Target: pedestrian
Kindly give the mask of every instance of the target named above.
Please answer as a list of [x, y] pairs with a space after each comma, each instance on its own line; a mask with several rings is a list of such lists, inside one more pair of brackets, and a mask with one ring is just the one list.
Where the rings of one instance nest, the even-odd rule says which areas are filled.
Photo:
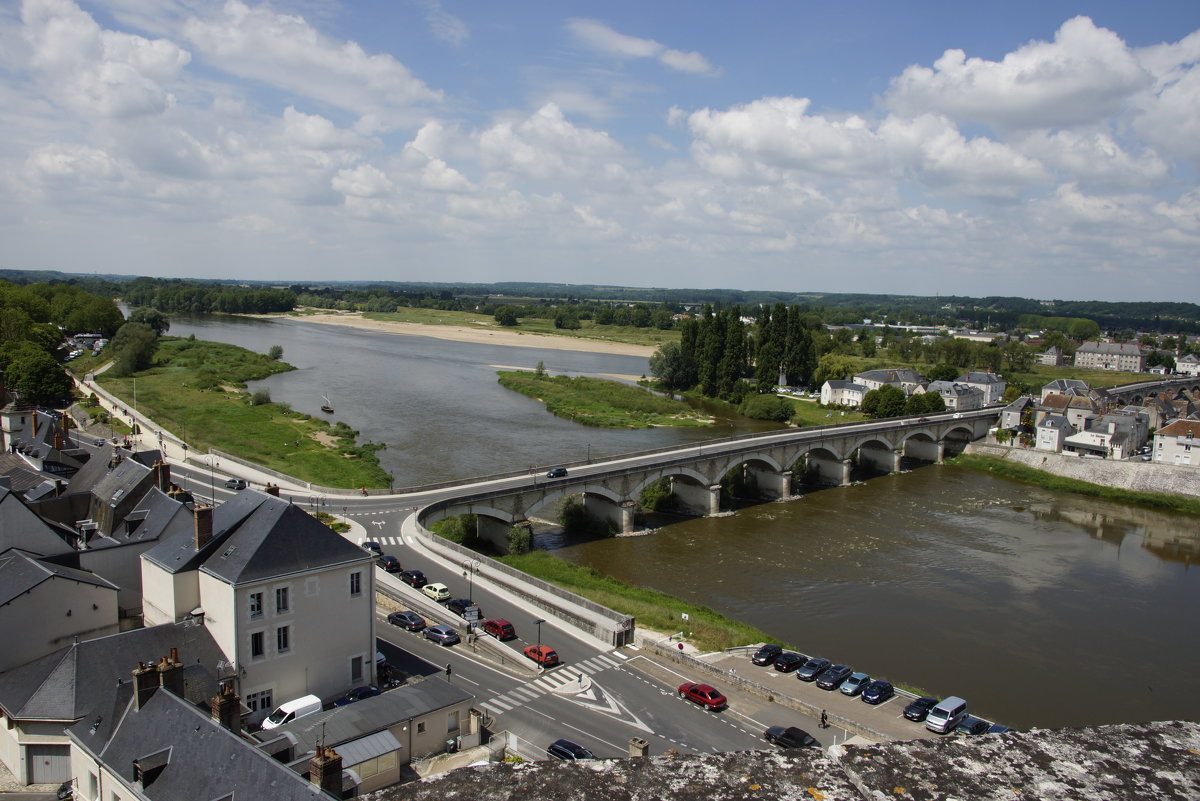
[[828, 720], [828, 716], [826, 710], [822, 710], [820, 718], [820, 728], [824, 729], [829, 727]]

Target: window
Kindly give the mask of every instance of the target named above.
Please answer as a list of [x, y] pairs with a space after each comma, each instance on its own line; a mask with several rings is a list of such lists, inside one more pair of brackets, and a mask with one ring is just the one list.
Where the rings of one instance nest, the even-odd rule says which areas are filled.
[[447, 732], [456, 732], [459, 728], [459, 712], [456, 710], [448, 713], [447, 718]]
[[417, 723], [417, 734], [421, 734], [425, 733], [426, 729], [426, 725], [424, 721], [422, 721]]
[[249, 594], [249, 614], [251, 619], [260, 618], [263, 613], [263, 592], [257, 592]]
[[89, 771], [88, 775], [87, 790], [87, 797], [91, 799], [97, 799], [99, 790], [98, 785], [98, 779], [97, 775]]
[[275, 595], [276, 613], [281, 614], [290, 611], [289, 598], [289, 589], [286, 587], [275, 589]]
[[290, 626], [281, 626], [276, 631], [277, 638], [276, 649], [278, 653], [285, 653], [290, 650]]
[[250, 642], [251, 644], [251, 657], [256, 659], [262, 658], [265, 654], [264, 636], [262, 632], [255, 632], [251, 634]]
[[246, 696], [246, 705], [252, 711], [268, 711], [272, 709], [272, 690], [259, 691], [261, 692], [249, 693]]
[[354, 656], [351, 661], [351, 679], [352, 683], [357, 683], [363, 680], [363, 658], [360, 656]]
[[350, 593], [351, 597], [357, 597], [361, 595], [362, 591], [361, 580], [363, 575], [358, 571], [350, 573]]

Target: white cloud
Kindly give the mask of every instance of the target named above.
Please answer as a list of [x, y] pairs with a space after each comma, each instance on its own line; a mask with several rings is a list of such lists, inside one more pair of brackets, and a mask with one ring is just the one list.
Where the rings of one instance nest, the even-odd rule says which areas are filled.
[[1196, 31], [1177, 43], [1160, 45], [1138, 51], [1138, 58], [1155, 76], [1155, 86], [1135, 100], [1140, 112], [1132, 125], [1137, 133], [1165, 154], [1190, 162], [1194, 169], [1200, 168], [1200, 31]]
[[489, 169], [536, 180], [546, 180], [554, 178], [577, 178], [587, 175], [597, 176], [607, 161], [623, 158], [622, 148], [604, 132], [578, 127], [566, 120], [558, 107], [548, 103], [526, 119], [516, 122], [500, 122], [486, 129], [478, 137], [479, 156], [482, 163]]
[[567, 30], [588, 47], [601, 53], [621, 59], [654, 58], [673, 70], [697, 74], [715, 75], [720, 72], [699, 52], [685, 52], [669, 48], [655, 40], [630, 36], [616, 31], [603, 23], [593, 19], [577, 19], [568, 20]]
[[444, 9], [440, 0], [424, 0], [426, 11], [426, 20], [435, 36], [439, 39], [453, 45], [461, 45], [469, 36], [469, 31], [465, 23], [459, 18]]
[[944, 114], [958, 121], [984, 122], [998, 129], [1067, 127], [1098, 122], [1119, 111], [1132, 95], [1148, 87], [1153, 79], [1115, 33], [1095, 26], [1087, 17], [1076, 17], [1062, 24], [1053, 42], [1034, 41], [1008, 54], [999, 62], [967, 57], [962, 50], [948, 50], [931, 67], [911, 66], [893, 81], [886, 100], [892, 111], [913, 116], [928, 112]]
[[319, 115], [310, 115], [297, 111], [293, 106], [287, 106], [283, 116], [283, 138], [289, 144], [303, 149], [324, 150], [353, 149], [362, 148], [366, 144], [360, 136], [353, 132], [337, 128], [333, 122]]
[[389, 195], [395, 190], [393, 184], [383, 172], [375, 167], [365, 164], [352, 169], [340, 169], [332, 181], [332, 187], [337, 191], [347, 195], [362, 198], [374, 198]]
[[1135, 155], [1126, 150], [1107, 132], [1078, 133], [1071, 131], [1046, 132], [1038, 131], [1017, 140], [1014, 146], [1024, 153], [1061, 172], [1067, 181], [1094, 186], [1131, 187], [1158, 185], [1166, 179], [1171, 167], [1152, 150], [1146, 149]]

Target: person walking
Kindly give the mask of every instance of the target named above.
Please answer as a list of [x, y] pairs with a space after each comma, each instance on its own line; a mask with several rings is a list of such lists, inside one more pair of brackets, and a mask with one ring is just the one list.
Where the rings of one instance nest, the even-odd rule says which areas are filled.
[[826, 710], [822, 710], [820, 717], [820, 728], [824, 729], [829, 728], [828, 717]]

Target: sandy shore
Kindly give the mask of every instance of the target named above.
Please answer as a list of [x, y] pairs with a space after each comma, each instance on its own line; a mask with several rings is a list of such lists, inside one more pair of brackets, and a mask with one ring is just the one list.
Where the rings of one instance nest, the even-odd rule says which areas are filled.
[[395, 334], [424, 336], [454, 341], [517, 347], [532, 347], [549, 349], [647, 357], [655, 353], [655, 348], [624, 343], [530, 333], [488, 326], [473, 327], [432, 325], [364, 319], [360, 313], [322, 313], [290, 318], [297, 321], [346, 326], [366, 330]]

